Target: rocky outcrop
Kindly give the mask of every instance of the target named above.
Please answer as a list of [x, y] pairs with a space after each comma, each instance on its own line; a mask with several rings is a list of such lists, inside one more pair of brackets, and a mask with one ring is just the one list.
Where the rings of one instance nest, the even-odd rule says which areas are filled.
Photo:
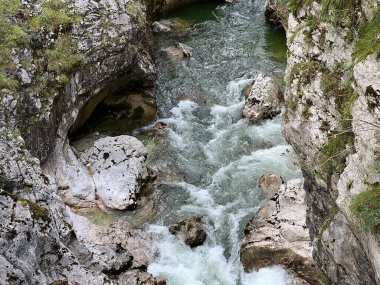
[[[100, 227], [95, 225], [85, 218], [77, 215], [71, 214], [71, 218], [73, 222], [73, 228], [77, 236], [79, 242], [86, 247], [87, 252], [83, 252], [83, 259], [90, 266], [103, 273], [110, 278], [117, 284], [147, 284], [151, 285], [166, 284], [159, 278], [153, 278], [151, 274], [146, 272], [149, 263], [152, 262], [155, 254], [151, 249], [152, 237], [142, 231], [133, 229], [127, 222], [121, 220], [109, 227]], [[91, 260], [86, 260], [91, 253]]]
[[306, 223], [306, 208], [305, 193], [302, 180], [292, 180], [282, 185], [277, 194], [262, 206], [254, 217], [245, 228], [245, 236], [241, 245], [241, 260], [246, 271], [257, 270], [261, 268], [276, 265], [282, 265], [293, 275], [298, 277], [310, 284], [320, 284], [325, 281], [323, 275], [317, 268], [312, 258], [312, 250], [311, 243]]
[[73, 151], [76, 156], [71, 158], [73, 163], [67, 163], [67, 159], [61, 163], [57, 162], [58, 167], [55, 171], [59, 193], [66, 203], [73, 206], [79, 206], [82, 202], [91, 203], [99, 202], [101, 207], [105, 207], [111, 209], [124, 210], [135, 206], [141, 188], [145, 186], [152, 178], [150, 172], [145, 165], [147, 154], [146, 150], [142, 143], [135, 138], [128, 136], [109, 137], [97, 138], [92, 136], [75, 142]]
[[[307, 223], [314, 246], [313, 255], [319, 267], [324, 271], [334, 284], [380, 284], [380, 255], [379, 238], [371, 229], [363, 230], [363, 220], [356, 218], [349, 208], [355, 196], [378, 184], [380, 177], [376, 166], [379, 159], [379, 126], [380, 66], [377, 56], [378, 50], [375, 44], [378, 40], [375, 32], [379, 16], [378, 11], [379, 1], [373, 0], [361, 1], [324, 2], [310, 1], [291, 5], [287, 24], [288, 62], [286, 77], [286, 109], [283, 127], [286, 139], [293, 147], [300, 158], [305, 181], [307, 208]], [[267, 1], [280, 5], [282, 1]]]
[[[1, 89], [0, 120], [0, 263], [0, 279], [2, 284], [163, 284], [161, 280], [155, 280], [146, 271], [148, 259], [142, 259], [140, 253], [134, 253], [130, 238], [142, 241], [137, 246], [147, 248], [149, 241], [122, 223], [106, 229], [89, 229], [88, 221], [75, 218], [57, 194], [68, 189], [56, 179], [55, 172], [60, 167], [71, 168], [70, 173], [76, 173], [82, 180], [72, 181], [72, 189], [82, 201], [77, 206], [92, 206], [96, 195], [94, 191], [86, 187], [94, 182], [88, 177], [89, 169], [83, 167], [70, 143], [69, 136], [70, 129], [86, 105], [94, 107], [110, 94], [119, 94], [120, 89], [139, 88], [146, 90], [146, 100], [154, 104], [153, 87], [155, 72], [151, 54], [152, 38], [146, 15], [146, 6], [140, 1], [126, 0], [72, 1], [55, 12], [60, 13], [67, 7], [81, 15], [81, 19], [71, 26], [69, 20], [72, 15], [59, 15], [69, 23], [51, 31], [50, 26], [37, 31], [30, 30], [31, 45], [26, 41], [22, 49], [14, 49], [12, 58], [20, 72], [20, 84], [17, 90], [11, 88]], [[13, 25], [50, 10], [40, 9], [51, 2], [22, 1], [17, 19], [10, 21]], [[34, 12], [22, 12], [32, 6]], [[40, 18], [36, 18], [35, 24], [43, 23]], [[99, 160], [99, 168], [105, 170]], [[86, 227], [86, 232], [81, 231], [81, 227]], [[74, 58], [76, 63], [70, 63]]]
[[208, 1], [206, 0], [153, 0], [149, 1], [150, 5], [152, 8], [153, 14], [157, 16], [164, 14], [174, 9], [182, 7], [194, 3]]
[[255, 122], [265, 119], [270, 119], [281, 113], [282, 94], [279, 87], [270, 77], [260, 74], [259, 74], [249, 88], [248, 93], [243, 111], [243, 116], [250, 121]]
[[276, 174], [269, 174], [271, 173], [263, 175], [259, 178], [258, 185], [262, 192], [267, 198], [272, 198], [274, 194], [276, 194], [282, 185], [283, 185], [284, 181], [282, 177]]
[[204, 228], [200, 223], [201, 219], [199, 217], [193, 216], [169, 227], [169, 231], [174, 235], [183, 240], [185, 244], [189, 245], [191, 247], [195, 247], [203, 244], [207, 236], [206, 232]]

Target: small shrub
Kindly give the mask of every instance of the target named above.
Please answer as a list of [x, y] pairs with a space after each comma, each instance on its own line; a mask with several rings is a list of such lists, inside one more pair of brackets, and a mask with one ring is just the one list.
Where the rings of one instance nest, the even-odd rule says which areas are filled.
[[350, 209], [351, 213], [357, 218], [361, 220], [363, 224], [363, 230], [368, 231], [370, 230], [377, 234], [380, 234], [380, 186], [376, 185], [369, 188], [354, 197], [351, 202]]

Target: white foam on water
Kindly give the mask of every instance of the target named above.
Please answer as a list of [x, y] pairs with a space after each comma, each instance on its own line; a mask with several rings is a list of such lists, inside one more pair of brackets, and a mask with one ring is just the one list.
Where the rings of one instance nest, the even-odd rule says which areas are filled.
[[178, 103], [178, 105], [170, 110], [174, 118], [186, 119], [190, 118], [194, 118], [193, 111], [195, 111], [199, 106], [198, 104], [192, 101], [188, 100], [183, 100]]
[[242, 100], [243, 95], [242, 92], [247, 86], [253, 82], [253, 78], [246, 79], [248, 78], [239, 78], [230, 82], [229, 82], [226, 88], [226, 94], [222, 97], [227, 99], [228, 104], [235, 104]]
[[228, 263], [223, 253], [224, 249], [220, 246], [211, 246], [205, 245], [192, 249], [179, 240], [172, 236], [169, 232], [166, 227], [158, 226], [151, 226], [150, 231], [160, 236], [160, 243], [155, 243], [161, 255], [147, 268], [149, 272], [156, 276], [162, 276], [167, 279], [168, 285], [232, 285], [237, 283], [233, 275], [228, 269]]
[[244, 285], [290, 285], [294, 284], [292, 279], [288, 276], [286, 271], [282, 267], [276, 266], [275, 267], [263, 268], [256, 272], [248, 273], [241, 273], [241, 283]]
[[242, 101], [235, 104], [227, 106], [218, 105], [214, 105], [211, 109], [210, 112], [213, 117], [211, 121], [212, 121], [212, 123], [209, 127], [208, 129], [214, 131], [218, 129], [226, 129], [226, 127], [233, 124], [241, 118], [242, 109], [244, 105], [244, 101]]
[[286, 271], [280, 267], [264, 268], [256, 272], [249, 273], [245, 273], [236, 259], [232, 262], [228, 261], [224, 255], [224, 249], [220, 246], [206, 244], [193, 249], [186, 245], [180, 240], [170, 234], [167, 228], [162, 226], [150, 225], [149, 231], [159, 236], [155, 245], [156, 249], [159, 250], [160, 254], [153, 263], [149, 265], [148, 271], [155, 276], [161, 276], [166, 279], [168, 285], [234, 285], [238, 284], [247, 285], [289, 285], [293, 284], [291, 279], [287, 275]]

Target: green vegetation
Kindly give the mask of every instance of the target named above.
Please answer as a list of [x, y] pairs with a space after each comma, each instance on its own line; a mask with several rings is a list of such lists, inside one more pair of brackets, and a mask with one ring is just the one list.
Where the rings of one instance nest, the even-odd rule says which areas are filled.
[[16, 202], [20, 203], [23, 207], [29, 207], [30, 212], [33, 219], [37, 220], [41, 220], [45, 222], [50, 223], [51, 219], [50, 217], [50, 213], [48, 209], [41, 206], [29, 200], [24, 198], [19, 195], [16, 195], [3, 190], [0, 190], [0, 195], [8, 196]]
[[[52, 74], [56, 81], [54, 84], [59, 85], [67, 81], [66, 75], [82, 57], [76, 53], [68, 33], [71, 29], [72, 25], [80, 21], [80, 17], [76, 15], [68, 0], [42, 0], [42, 12], [38, 15], [31, 16], [31, 9], [20, 5], [20, 0], [5, 0], [0, 3], [0, 35], [1, 39], [0, 46], [0, 88], [5, 88], [14, 90], [19, 86], [19, 82], [15, 79], [15, 66], [11, 58], [12, 48], [16, 48], [16, 54], [19, 49], [26, 48], [33, 49], [34, 59], [37, 64], [37, 74], [42, 74], [45, 72]], [[51, 32], [58, 37], [53, 43], [41, 43], [37, 46], [32, 46], [30, 38], [39, 38], [37, 32], [41, 31], [43, 27], [47, 33]], [[38, 92], [49, 93], [47, 90], [43, 90], [48, 84], [47, 82], [43, 83], [38, 81], [45, 81], [48, 79], [37, 78], [34, 83], [33, 89]], [[22, 66], [31, 66], [31, 62], [27, 60], [23, 59]], [[40, 87], [43, 89], [36, 89]]]
[[377, 173], [380, 173], [380, 160], [375, 160], [374, 163], [374, 168]]
[[300, 9], [310, 5], [314, 1], [322, 5], [322, 11], [321, 18], [326, 21], [330, 22], [336, 26], [352, 26], [356, 24], [357, 19], [356, 12], [356, 8], [360, 5], [360, 0], [288, 0], [288, 8], [291, 13], [296, 14]]
[[140, 2], [128, 2], [125, 7], [125, 9], [126, 13], [132, 17], [134, 17], [140, 25], [144, 25], [147, 23], [146, 18], [143, 12], [143, 8]]
[[326, 68], [323, 68], [319, 62], [310, 60], [309, 61], [299, 62], [301, 63], [294, 64], [288, 78], [289, 82], [294, 82], [292, 81], [296, 78], [300, 78], [300, 83], [305, 84], [306, 84], [310, 83], [313, 78], [315, 78], [319, 71], [321, 71], [325, 69]]
[[347, 86], [340, 89], [339, 84], [335, 91], [330, 90], [330, 94], [336, 94], [335, 102], [339, 111], [341, 116], [340, 121], [340, 129], [331, 133], [326, 143], [320, 151], [318, 158], [318, 164], [321, 173], [325, 181], [328, 181], [334, 173], [342, 173], [344, 169], [347, 155], [354, 151], [354, 136], [351, 124], [352, 120], [351, 109], [352, 103], [358, 98], [351, 86]]
[[353, 55], [357, 59], [355, 60], [361, 61], [365, 59], [368, 55], [373, 54], [380, 55], [380, 9], [378, 9], [374, 17], [370, 21], [363, 23], [360, 29], [359, 34], [359, 40], [357, 41]]
[[291, 13], [296, 14], [298, 11], [300, 9], [311, 4], [314, 1], [312, 0], [290, 0], [288, 4], [289, 9]]
[[356, 13], [356, 9], [360, 4], [360, 0], [322, 0], [322, 15], [323, 19], [332, 23], [333, 25], [338, 26], [350, 27], [356, 25], [357, 17]]
[[318, 237], [317, 240], [320, 241], [322, 240], [322, 235], [327, 229], [330, 225], [334, 219], [336, 215], [339, 211], [339, 209], [335, 201], [336, 199], [336, 197], [334, 197], [332, 202], [332, 206], [330, 210], [322, 224], [320, 225], [318, 233]]
[[356, 218], [360, 219], [363, 223], [363, 230], [368, 231], [370, 230], [377, 234], [380, 233], [380, 185], [375, 185], [365, 190], [353, 198], [351, 202], [350, 209], [352, 213]]
[[[352, 120], [351, 109], [353, 102], [357, 99], [357, 95], [351, 85], [353, 80], [344, 80], [346, 71], [345, 67], [338, 65], [331, 71], [324, 67], [320, 67], [319, 70], [322, 70], [321, 83], [321, 87], [326, 97], [335, 99], [336, 108], [340, 114], [340, 125], [339, 129], [330, 132], [328, 139], [324, 146], [321, 149], [317, 161], [317, 166], [321, 175], [325, 181], [328, 181], [333, 174], [336, 173], [340, 174], [344, 169], [347, 155], [354, 150], [354, 136], [351, 124]], [[331, 129], [330, 124], [327, 122], [321, 126], [321, 130], [327, 132]]]

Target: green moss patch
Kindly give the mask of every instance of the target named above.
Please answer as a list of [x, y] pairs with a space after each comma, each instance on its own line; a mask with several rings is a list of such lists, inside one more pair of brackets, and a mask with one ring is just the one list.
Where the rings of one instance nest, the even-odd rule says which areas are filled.
[[[67, 74], [82, 57], [76, 51], [72, 43], [70, 33], [73, 24], [79, 23], [80, 17], [70, 5], [70, 0], [41, 0], [42, 10], [40, 14], [36, 15], [32, 14], [30, 8], [21, 5], [19, 0], [5, 0], [0, 3], [0, 39], [0, 88], [6, 88], [14, 91], [19, 87], [19, 83], [15, 76], [16, 67], [11, 59], [12, 49], [16, 47], [16, 54], [18, 49], [27, 48], [33, 50], [33, 55], [37, 68], [36, 74], [42, 74], [48, 72], [50, 76], [46, 76], [39, 80], [47, 81], [47, 78], [53, 78], [54, 85], [61, 85], [67, 81]], [[54, 33], [55, 41], [46, 45], [48, 46], [31, 44], [32, 40], [38, 38], [38, 34], [43, 28], [46, 33]], [[33, 83], [35, 92], [48, 94], [50, 93], [47, 87], [48, 83], [42, 84], [38, 80], [34, 79]], [[27, 60], [23, 58], [22, 65], [27, 67], [33, 64]]]
[[351, 202], [350, 209], [351, 213], [357, 218], [361, 220], [363, 224], [363, 228], [366, 232], [370, 230], [377, 234], [380, 234], [380, 186], [376, 185], [369, 188], [365, 190], [353, 198]]

